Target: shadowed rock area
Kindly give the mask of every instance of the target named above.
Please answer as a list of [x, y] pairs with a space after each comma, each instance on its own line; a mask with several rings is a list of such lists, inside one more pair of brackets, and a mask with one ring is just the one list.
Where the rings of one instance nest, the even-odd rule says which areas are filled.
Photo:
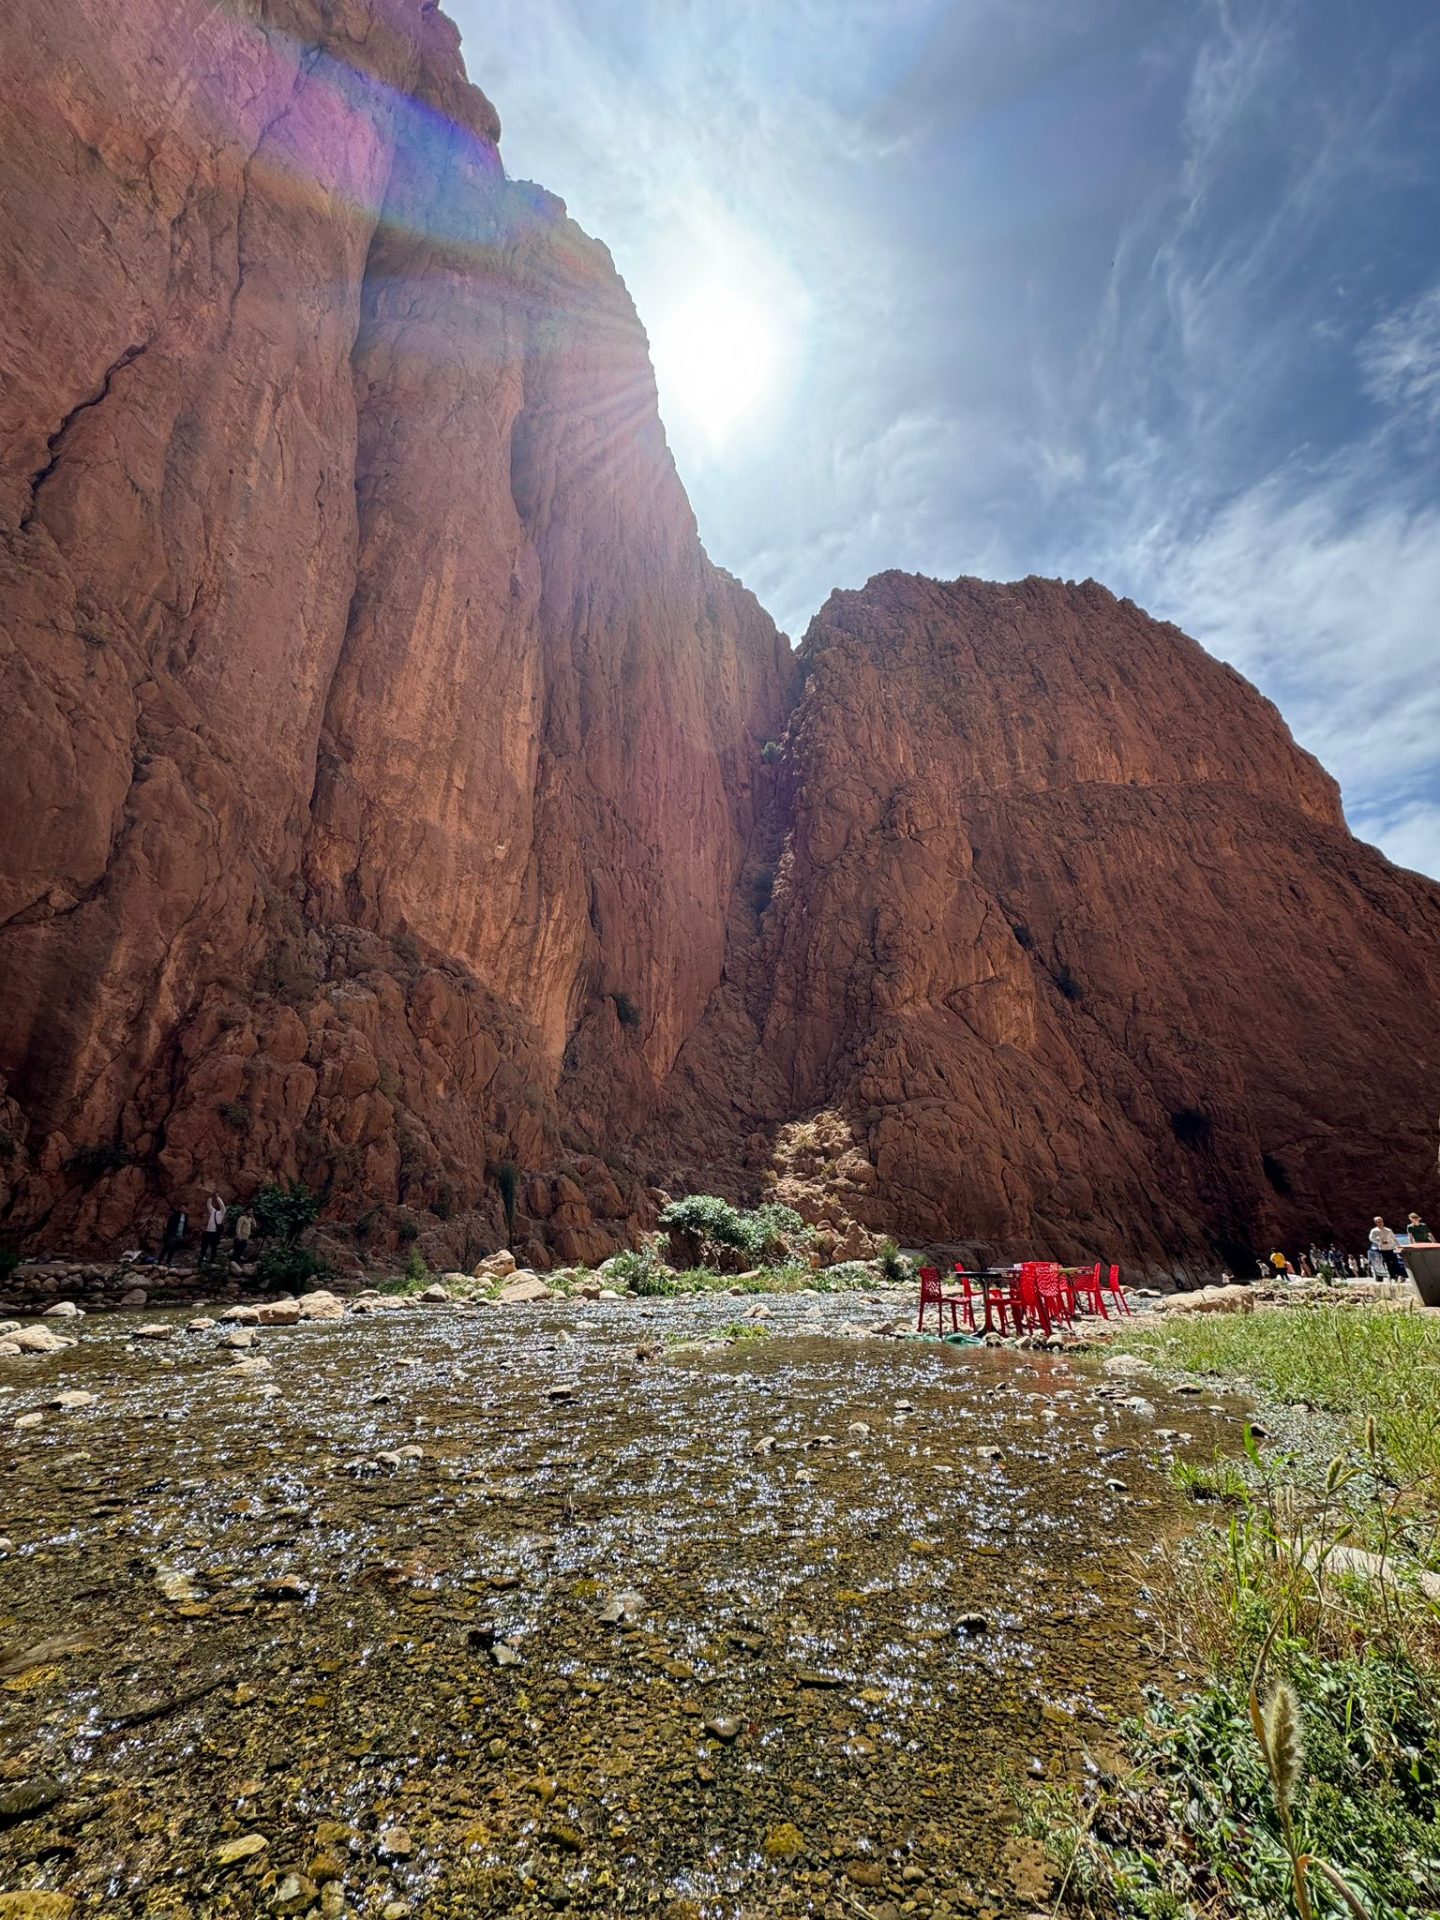
[[991, 1248], [1197, 1266], [1405, 1207], [1433, 1191], [1440, 891], [1351, 839], [1333, 785], [1251, 687], [1188, 641], [1093, 585], [938, 583], [889, 574], [827, 603], [796, 658], [752, 596], [706, 558], [661, 429], [644, 333], [608, 255], [543, 191], [505, 179], [496, 113], [464, 76], [454, 26], [414, 0], [202, 9], [189, 0], [141, 0], [124, 10], [20, 0], [0, 77], [4, 374], [0, 455], [0, 696], [9, 721], [0, 784], [0, 1227], [21, 1243], [111, 1252], [155, 1230], [168, 1204], [301, 1176], [382, 1256], [412, 1239], [442, 1268], [512, 1240], [530, 1266], [595, 1260], [650, 1226], [665, 1186], [789, 1199], [845, 1253], [882, 1230]]

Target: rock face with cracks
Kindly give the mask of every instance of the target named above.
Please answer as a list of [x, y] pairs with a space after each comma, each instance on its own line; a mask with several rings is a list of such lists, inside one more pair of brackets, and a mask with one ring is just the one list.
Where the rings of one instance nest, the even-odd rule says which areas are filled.
[[12, 721], [0, 770], [0, 1219], [9, 1238], [106, 1251], [155, 1233], [167, 1206], [301, 1176], [381, 1249], [415, 1235], [440, 1267], [512, 1242], [528, 1267], [597, 1259], [653, 1222], [664, 1182], [791, 1201], [820, 1226], [823, 1253], [864, 1253], [871, 1233], [968, 1238], [998, 1251], [1200, 1258], [1432, 1204], [1440, 894], [1350, 838], [1332, 784], [1253, 689], [1182, 637], [1092, 585], [937, 583], [888, 574], [823, 609], [796, 661], [752, 596], [707, 560], [664, 441], [643, 332], [607, 254], [547, 194], [504, 177], [495, 111], [465, 77], [452, 24], [415, 0], [229, 7], [18, 0], [1, 77], [0, 700]]
[[680, 1058], [655, 1141], [685, 1142], [695, 1159], [670, 1177], [693, 1180], [706, 1162], [738, 1165], [808, 1211], [1021, 1254], [1237, 1262], [1251, 1249], [1342, 1233], [1352, 1243], [1374, 1212], [1434, 1193], [1440, 887], [1395, 867], [1348, 834], [1334, 784], [1252, 686], [1185, 636], [1090, 582], [946, 583], [890, 573], [826, 603], [803, 645], [804, 689], [792, 718], [780, 798], [755, 840], [765, 859], [733, 914], [726, 982]]
[[[610, 261], [549, 196], [503, 177], [494, 110], [465, 79], [453, 25], [415, 0], [225, 8], [150, 0], [124, 10], [23, 0], [7, 34], [3, 141], [4, 429], [0, 492], [1, 702], [16, 717], [0, 772], [0, 1064], [9, 1226], [82, 1245], [131, 1238], [137, 1213], [283, 1174], [328, 1186], [333, 1210], [390, 1206], [504, 1231], [496, 1167], [547, 1168], [636, 1124], [719, 978], [725, 910], [751, 827], [763, 741], [781, 728], [790, 654], [754, 598], [707, 561], [662, 435], [643, 332]], [[536, 1192], [545, 1237], [568, 1256], [598, 1255], [653, 1210], [640, 1187], [589, 1157], [566, 1193]]]

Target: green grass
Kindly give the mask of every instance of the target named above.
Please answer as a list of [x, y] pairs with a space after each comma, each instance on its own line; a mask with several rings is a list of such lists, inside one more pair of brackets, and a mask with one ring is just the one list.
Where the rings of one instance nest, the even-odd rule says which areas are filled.
[[[1024, 1827], [1047, 1845], [1060, 1875], [1055, 1909], [1100, 1920], [1327, 1920], [1332, 1914], [1381, 1920], [1440, 1913], [1440, 1612], [1418, 1586], [1419, 1570], [1440, 1558], [1440, 1447], [1433, 1401], [1440, 1372], [1440, 1327], [1424, 1316], [1359, 1306], [1337, 1310], [1297, 1307], [1232, 1316], [1197, 1316], [1123, 1334], [1117, 1344], [1161, 1369], [1246, 1384], [1258, 1397], [1324, 1411], [1312, 1421], [1285, 1418], [1296, 1445], [1263, 1449], [1248, 1429], [1238, 1458], [1174, 1468], [1175, 1480], [1214, 1518], [1159, 1550], [1148, 1574], [1148, 1602], [1164, 1662], [1190, 1676], [1186, 1691], [1151, 1692], [1145, 1715], [1122, 1730], [1127, 1764], [1078, 1791], [1049, 1788], [1028, 1797]], [[1298, 1766], [1265, 1736], [1266, 1710], [1287, 1688], [1303, 1742]], [[1358, 1545], [1376, 1557], [1364, 1570], [1344, 1559]]]
[[1173, 1319], [1160, 1328], [1127, 1332], [1111, 1343], [1111, 1351], [1129, 1351], [1162, 1369], [1246, 1383], [1263, 1399], [1305, 1403], [1343, 1417], [1358, 1440], [1366, 1418], [1375, 1418], [1383, 1450], [1401, 1476], [1427, 1478], [1440, 1496], [1440, 1314], [1355, 1307], [1292, 1307], [1241, 1314], [1205, 1314]]

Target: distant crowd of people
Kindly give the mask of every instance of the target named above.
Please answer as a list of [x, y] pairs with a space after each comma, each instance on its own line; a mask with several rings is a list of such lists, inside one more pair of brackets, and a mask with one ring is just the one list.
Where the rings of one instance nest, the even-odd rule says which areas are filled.
[[1400, 1233], [1389, 1227], [1382, 1216], [1376, 1216], [1368, 1237], [1368, 1247], [1363, 1255], [1345, 1252], [1336, 1243], [1326, 1248], [1313, 1244], [1292, 1260], [1279, 1250], [1259, 1262], [1257, 1278], [1353, 1278], [1404, 1279], [1407, 1275], [1401, 1248], [1411, 1244], [1432, 1242], [1431, 1230], [1418, 1213], [1410, 1212], [1405, 1229]]

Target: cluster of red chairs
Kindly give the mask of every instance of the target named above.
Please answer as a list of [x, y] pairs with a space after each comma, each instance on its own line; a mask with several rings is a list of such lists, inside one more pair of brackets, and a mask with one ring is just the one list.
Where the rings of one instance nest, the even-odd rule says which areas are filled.
[[1111, 1306], [1127, 1316], [1132, 1312], [1121, 1285], [1119, 1265], [1067, 1270], [1055, 1263], [1028, 1262], [1006, 1271], [968, 1271], [957, 1261], [954, 1271], [960, 1291], [945, 1291], [938, 1267], [922, 1267], [918, 1330], [923, 1332], [927, 1310], [934, 1306], [938, 1325], [943, 1334], [945, 1310], [949, 1310], [952, 1331], [960, 1332], [960, 1316], [971, 1333], [995, 1331], [1017, 1333], [1037, 1329], [1048, 1335], [1057, 1324], [1072, 1326], [1077, 1310], [1108, 1318]]

